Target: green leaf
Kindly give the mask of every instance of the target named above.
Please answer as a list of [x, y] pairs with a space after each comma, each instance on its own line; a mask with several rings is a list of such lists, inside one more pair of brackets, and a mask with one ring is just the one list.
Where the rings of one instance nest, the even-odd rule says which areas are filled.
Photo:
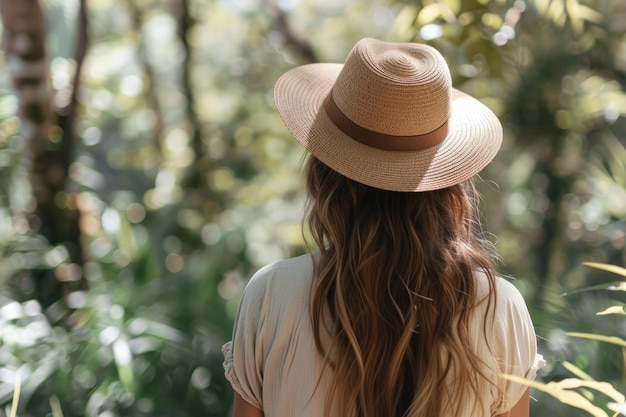
[[576, 388], [589, 388], [597, 391], [605, 395], [618, 403], [623, 403], [625, 397], [608, 382], [589, 381], [572, 378], [565, 379], [557, 382], [542, 383], [511, 375], [502, 375], [502, 377], [508, 380], [534, 388], [550, 395], [563, 403], [585, 411], [595, 417], [609, 417], [606, 412], [592, 403], [582, 395], [574, 390]]
[[621, 267], [614, 265], [601, 263], [589, 262], [584, 262], [583, 265], [602, 270], [610, 272], [626, 277], [626, 268]]
[[577, 366], [568, 361], [564, 361], [560, 364], [579, 379], [590, 381], [594, 379], [588, 374], [582, 370]]
[[21, 388], [21, 378], [19, 370], [16, 374], [15, 383], [14, 393], [11, 408], [10, 417], [16, 417], [17, 410], [20, 396]]
[[609, 343], [624, 347], [626, 347], [626, 341], [620, 338], [612, 336], [608, 336], [595, 334], [586, 333], [570, 332], [565, 333], [567, 336], [583, 338], [587, 339], [600, 341]]
[[114, 342], [112, 347], [114, 360], [116, 364], [120, 380], [127, 390], [133, 392], [135, 379], [132, 364], [132, 360], [133, 354], [128, 342], [125, 337], [121, 337]]
[[609, 307], [603, 311], [596, 313], [598, 315], [608, 315], [613, 314], [626, 315], [626, 310], [625, 312], [624, 306], [611, 306]]
[[52, 395], [49, 400], [49, 402], [52, 412], [53, 417], [64, 417], [64, 416], [59, 398], [55, 395]]
[[602, 23], [604, 20], [603, 15], [594, 9], [583, 4], [578, 4], [578, 11], [581, 19], [597, 23]]
[[626, 403], [619, 404], [617, 403], [608, 403], [607, 406], [610, 410], [614, 411], [617, 413], [624, 415], [626, 415]]
[[571, 294], [600, 290], [617, 291], [626, 291], [626, 281], [615, 281], [611, 282], [582, 288], [569, 291], [562, 294], [562, 296], [567, 296]]
[[417, 18], [418, 12], [417, 8], [412, 5], [405, 5], [402, 9], [398, 14], [391, 28], [391, 32], [401, 39], [409, 39], [413, 36], [414, 30], [413, 26]]
[[421, 26], [431, 23], [437, 19], [442, 15], [441, 9], [438, 3], [434, 3], [426, 6], [419, 12], [417, 19], [417, 23]]

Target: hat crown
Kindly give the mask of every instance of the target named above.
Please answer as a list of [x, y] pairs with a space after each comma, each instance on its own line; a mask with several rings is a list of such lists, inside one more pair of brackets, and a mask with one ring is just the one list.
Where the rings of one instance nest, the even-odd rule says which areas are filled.
[[325, 164], [345, 177], [369, 186], [386, 190], [406, 192], [421, 192], [440, 189], [461, 183], [479, 172], [493, 159], [502, 142], [502, 127], [496, 115], [480, 101], [452, 87], [449, 69], [443, 57], [431, 47], [417, 44], [397, 44], [367, 39], [358, 42], [351, 52], [345, 64], [323, 63], [309, 64], [294, 68], [282, 75], [275, 85], [274, 98], [278, 112], [292, 134], [309, 152]]
[[363, 39], [357, 43], [350, 53], [332, 89], [332, 96], [338, 108], [355, 124], [372, 131], [388, 135], [399, 136], [425, 135], [441, 127], [449, 119], [452, 88], [450, 72], [445, 60], [438, 51], [426, 45], [405, 43], [401, 44], [389, 43], [373, 39]]

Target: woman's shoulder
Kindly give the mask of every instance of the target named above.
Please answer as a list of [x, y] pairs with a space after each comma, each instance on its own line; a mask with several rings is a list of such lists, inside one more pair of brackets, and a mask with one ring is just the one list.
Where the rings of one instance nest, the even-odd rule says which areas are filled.
[[495, 292], [497, 299], [504, 304], [511, 302], [518, 303], [520, 302], [525, 303], [522, 295], [518, 288], [512, 283], [513, 278], [500, 275], [495, 275], [495, 282], [490, 285], [488, 276], [482, 271], [476, 271], [475, 276], [478, 289], [477, 294], [479, 299], [483, 299], [487, 295]]
[[[481, 326], [489, 323], [492, 337], [499, 341], [500, 348], [505, 350], [511, 347], [510, 345], [516, 343], [520, 340], [535, 347], [533, 324], [524, 297], [518, 288], [511, 282], [511, 278], [507, 278], [497, 275], [494, 286], [489, 286], [489, 280], [485, 274], [477, 274], [479, 285], [479, 292], [485, 295], [478, 306], [475, 324]], [[492, 291], [495, 286], [495, 292]]]
[[476, 272], [477, 284], [477, 312], [479, 317], [490, 317], [505, 327], [519, 321], [530, 323], [530, 318], [526, 302], [521, 292], [512, 282], [512, 278], [496, 275], [495, 282], [491, 283], [486, 274], [482, 272]]
[[308, 296], [309, 291], [312, 278], [312, 272], [313, 266], [311, 256], [307, 254], [300, 256], [278, 261], [267, 265], [258, 270], [249, 281], [244, 291], [244, 297], [258, 299], [272, 299], [272, 302], [286, 302], [292, 300], [300, 300]]
[[312, 268], [312, 262], [311, 255], [305, 253], [304, 255], [277, 261], [264, 266], [257, 271], [253, 276], [250, 281], [267, 279], [278, 274], [281, 275], [297, 273], [295, 274], [302, 274], [302, 272], [309, 272]]
[[302, 279], [311, 277], [313, 268], [311, 256], [307, 254], [296, 257], [277, 261], [260, 268], [253, 276], [247, 285], [263, 286], [278, 281], [282, 284], [294, 283]]

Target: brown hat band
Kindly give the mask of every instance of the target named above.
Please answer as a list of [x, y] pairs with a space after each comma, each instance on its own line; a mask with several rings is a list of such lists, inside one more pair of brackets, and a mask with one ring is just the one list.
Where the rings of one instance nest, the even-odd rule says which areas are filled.
[[324, 102], [324, 108], [327, 114], [336, 127], [351, 138], [365, 145], [384, 150], [395, 151], [416, 151], [425, 149], [438, 144], [444, 140], [448, 133], [448, 121], [436, 129], [428, 133], [419, 135], [409, 136], [401, 136], [389, 135], [373, 131], [363, 127], [355, 123], [346, 116], [338, 107], [333, 99], [331, 90]]

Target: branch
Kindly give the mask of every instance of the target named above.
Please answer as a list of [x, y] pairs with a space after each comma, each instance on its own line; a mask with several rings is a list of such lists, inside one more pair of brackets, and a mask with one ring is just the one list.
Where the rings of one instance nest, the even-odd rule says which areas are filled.
[[287, 15], [282, 9], [278, 7], [274, 1], [270, 0], [266, 0], [266, 7], [270, 14], [272, 14], [275, 18], [276, 27], [285, 39], [285, 43], [293, 45], [304, 58], [310, 63], [314, 63], [319, 62], [317, 55], [311, 43], [294, 32], [289, 23]]
[[[0, 14], [4, 28], [3, 47], [15, 90], [18, 98], [21, 123], [19, 138], [23, 161], [27, 169], [34, 198], [37, 204], [32, 226], [53, 245], [64, 245], [67, 249], [72, 262], [82, 266], [83, 258], [80, 235], [79, 214], [71, 202], [66, 200], [61, 205], [57, 199], [64, 192], [72, 156], [75, 136], [73, 128], [77, 103], [76, 96], [80, 81], [80, 73], [86, 50], [87, 27], [86, 0], [80, 1], [80, 18], [77, 37], [76, 66], [73, 89], [69, 105], [57, 113], [53, 107], [47, 60], [45, 19], [39, 0], [0, 0]], [[42, 303], [46, 305], [57, 300], [74, 289], [87, 287], [84, 277], [57, 277], [62, 283], [57, 281], [52, 271], [42, 271], [37, 284]]]
[[188, 35], [193, 25], [193, 20], [189, 11], [189, 0], [180, 0], [179, 32], [179, 36], [185, 52], [185, 59], [183, 63], [182, 76], [182, 86], [187, 100], [186, 111], [187, 118], [192, 131], [192, 144], [195, 155], [195, 167], [193, 171], [193, 175], [190, 179], [190, 185], [195, 188], [200, 187], [203, 182], [201, 177], [202, 173], [198, 171], [198, 162], [202, 156], [204, 145], [202, 141], [202, 126], [195, 110], [196, 100], [191, 78], [192, 48], [188, 41]]
[[[3, 39], [3, 49], [5, 53], [7, 66], [18, 98], [19, 112], [21, 123], [19, 135], [21, 148], [25, 165], [30, 169], [34, 155], [39, 153], [47, 146], [48, 129], [53, 123], [54, 117], [51, 106], [51, 99], [45, 42], [45, 26], [43, 13], [38, 0], [0, 0], [0, 14], [4, 28]], [[41, 198], [50, 199], [54, 197], [48, 195]]]
[[[147, 57], [145, 44], [142, 39], [138, 46], [138, 54], [141, 65], [148, 81], [147, 89], [145, 94], [148, 104], [154, 111], [156, 116], [156, 120], [152, 135], [152, 144], [157, 151], [160, 158], [161, 154], [161, 141], [165, 126], [163, 112], [155, 90], [155, 79], [154, 72]], [[143, 25], [144, 19], [143, 12], [137, 5], [135, 0], [129, 0], [133, 25], [133, 27], [137, 33], [141, 33], [141, 29]]]

